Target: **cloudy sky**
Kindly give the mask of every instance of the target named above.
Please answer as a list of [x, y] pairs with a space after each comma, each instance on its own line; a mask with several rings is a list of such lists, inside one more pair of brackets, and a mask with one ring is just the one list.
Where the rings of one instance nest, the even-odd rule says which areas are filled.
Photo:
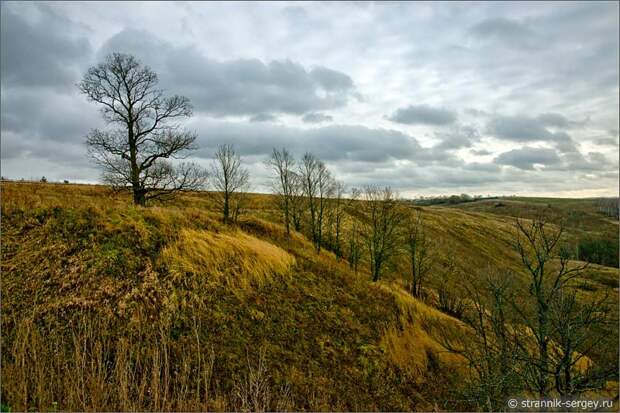
[[180, 3], [1, 3], [1, 170], [5, 177], [96, 182], [100, 174], [86, 156], [85, 136], [92, 128], [105, 127], [98, 108], [79, 94], [76, 86], [87, 69], [114, 51], [132, 53], [159, 74], [160, 86], [173, 94], [182, 94], [192, 99], [194, 115], [185, 125], [198, 133], [199, 149], [191, 159], [207, 166], [218, 143], [233, 143], [250, 169], [254, 191], [267, 190], [270, 178], [262, 163], [273, 147], [285, 146], [299, 156], [307, 150], [324, 159], [336, 177], [353, 187], [371, 183], [392, 186], [405, 196], [463, 193], [575, 196], [618, 195], [619, 39], [618, 3], [453, 3]]

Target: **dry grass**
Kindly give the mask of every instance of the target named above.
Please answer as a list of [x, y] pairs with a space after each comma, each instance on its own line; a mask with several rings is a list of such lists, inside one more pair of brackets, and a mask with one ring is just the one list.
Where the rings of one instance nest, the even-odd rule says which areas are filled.
[[385, 331], [382, 337], [381, 344], [392, 361], [413, 376], [421, 380], [425, 380], [425, 373], [431, 368], [430, 363], [435, 362], [435, 357], [441, 362], [464, 371], [464, 359], [449, 352], [441, 345], [438, 339], [440, 332], [446, 329], [456, 332], [467, 329], [461, 322], [427, 305], [413, 297], [398, 285], [393, 283], [384, 283], [379, 286], [394, 296], [399, 310], [399, 317], [400, 325], [389, 326]]
[[289, 254], [280, 248], [274, 245], [238, 231], [229, 234], [185, 229], [180, 232], [177, 242], [164, 248], [161, 254], [161, 260], [170, 270], [172, 276], [178, 279], [197, 276], [209, 278], [205, 281], [207, 285], [223, 285], [235, 290], [246, 290], [252, 287], [259, 287], [274, 281], [274, 277], [290, 276], [291, 267], [295, 264], [295, 259]]
[[[441, 330], [460, 332], [464, 324], [404, 292], [401, 281], [407, 270], [404, 261], [392, 269], [394, 281], [371, 284], [365, 267], [356, 275], [330, 252], [315, 253], [312, 244], [299, 232], [287, 237], [269, 195], [249, 195], [245, 215], [236, 226], [223, 226], [207, 193], [185, 193], [170, 204], [141, 208], [132, 206], [127, 195], [112, 196], [105, 187], [82, 185], [2, 183], [2, 188], [2, 401], [15, 410], [286, 410], [398, 410], [431, 409], [462, 376], [462, 361], [446, 352], [438, 341]], [[431, 236], [437, 241], [435, 275], [441, 275], [448, 258], [454, 257], [460, 273], [473, 274], [488, 263], [518, 270], [518, 261], [510, 249], [511, 225], [508, 219], [444, 208], [424, 208]], [[617, 280], [617, 270], [592, 268], [584, 277], [584, 295], [599, 294]], [[430, 277], [429, 288], [434, 288], [435, 278]]]

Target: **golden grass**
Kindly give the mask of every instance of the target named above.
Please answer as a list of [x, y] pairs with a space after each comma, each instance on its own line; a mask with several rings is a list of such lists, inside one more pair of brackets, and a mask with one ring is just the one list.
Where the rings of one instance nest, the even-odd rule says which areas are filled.
[[161, 260], [170, 269], [172, 276], [178, 279], [197, 276], [206, 278], [206, 285], [222, 284], [235, 289], [246, 290], [273, 281], [276, 276], [282, 277], [290, 276], [290, 269], [295, 263], [295, 259], [279, 247], [239, 231], [230, 234], [226, 233], [219, 233], [196, 230], [182, 229], [176, 242], [164, 248], [161, 254]]
[[[224, 226], [207, 193], [185, 193], [171, 203], [143, 208], [132, 206], [128, 194], [113, 196], [103, 186], [2, 183], [2, 217], [3, 351], [3, 397], [14, 410], [124, 410], [228, 410], [242, 408], [248, 398], [249, 378], [245, 390], [234, 385], [247, 369], [246, 351], [266, 345], [273, 409], [281, 405], [290, 410], [408, 410], [421, 407], [420, 400], [440, 400], [448, 372], [458, 379], [466, 376], [464, 360], [447, 352], [440, 343], [441, 332], [447, 330], [459, 335], [467, 329], [463, 323], [410, 296], [398, 282], [384, 281], [371, 285], [365, 266], [356, 274], [327, 250], [318, 255], [301, 233], [286, 234], [270, 195], [249, 194], [245, 214], [235, 226]], [[511, 219], [445, 208], [423, 208], [430, 236], [436, 241], [437, 263], [427, 285], [430, 293], [446, 261], [453, 256], [461, 273], [475, 275], [483, 264], [519, 270], [518, 258], [511, 249], [512, 226]], [[592, 268], [584, 277], [597, 294], [617, 281], [618, 269]], [[394, 279], [408, 273], [404, 259], [391, 275]]]
[[457, 330], [465, 330], [466, 326], [460, 321], [441, 312], [434, 308], [427, 305], [413, 297], [398, 285], [394, 283], [382, 283], [378, 286], [393, 295], [398, 306], [400, 325], [392, 325], [385, 330], [381, 339], [381, 345], [390, 359], [397, 365], [421, 382], [425, 380], [431, 358], [436, 357], [442, 362], [447, 364], [454, 368], [465, 369], [465, 360], [461, 357], [448, 352], [437, 340], [442, 329]]

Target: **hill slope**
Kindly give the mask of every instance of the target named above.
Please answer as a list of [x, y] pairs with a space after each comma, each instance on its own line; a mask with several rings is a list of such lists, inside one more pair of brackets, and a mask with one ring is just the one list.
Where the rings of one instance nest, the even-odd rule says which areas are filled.
[[[235, 226], [222, 226], [206, 194], [186, 194], [172, 205], [141, 208], [130, 206], [125, 196], [109, 197], [103, 187], [2, 183], [2, 402], [14, 409], [123, 410], [417, 410], [467, 408], [467, 401], [453, 403], [451, 389], [463, 379], [464, 361], [442, 349], [439, 331], [467, 331], [464, 323], [408, 295], [401, 287], [406, 265], [398, 262], [391, 277], [373, 284], [364, 270], [357, 274], [328, 251], [317, 254], [304, 236], [296, 233], [289, 239], [275, 221], [270, 196], [252, 196], [246, 216]], [[475, 274], [487, 265], [519, 271], [517, 257], [510, 247], [512, 226], [508, 218], [447, 208], [423, 208], [430, 235], [437, 240], [437, 257], [429, 287], [434, 287], [454, 263], [460, 273]], [[585, 295], [617, 287], [618, 270], [593, 265], [583, 277]], [[617, 357], [617, 330], [613, 331], [606, 357]], [[454, 276], [450, 281], [456, 295], [462, 280]]]

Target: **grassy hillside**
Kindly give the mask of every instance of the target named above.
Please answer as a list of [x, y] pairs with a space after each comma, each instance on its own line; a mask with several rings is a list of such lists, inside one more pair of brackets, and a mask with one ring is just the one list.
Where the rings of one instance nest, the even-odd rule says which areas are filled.
[[608, 199], [603, 205], [600, 199], [529, 198], [517, 197], [490, 199], [457, 204], [451, 207], [467, 211], [472, 211], [493, 214], [498, 216], [526, 218], [530, 219], [542, 217], [558, 225], [562, 224], [575, 247], [574, 254], [576, 258], [599, 264], [618, 268], [619, 244], [619, 229], [617, 216], [610, 216], [608, 209], [615, 204], [616, 212], [618, 207], [618, 200]]
[[[316, 253], [310, 242], [299, 232], [287, 238], [268, 195], [251, 195], [244, 216], [237, 225], [223, 226], [206, 193], [186, 194], [171, 204], [142, 208], [133, 207], [125, 195], [112, 196], [102, 186], [2, 183], [2, 403], [14, 410], [382, 410], [386, 411], [477, 408], [466, 400], [456, 400], [453, 391], [467, 376], [465, 361], [442, 348], [439, 331], [469, 334], [465, 323], [436, 309], [432, 291], [447, 277], [453, 295], [462, 294], [463, 276], [471, 278], [488, 265], [520, 272], [518, 257], [511, 248], [512, 220], [507, 216], [448, 208], [422, 208], [436, 256], [425, 302], [412, 298], [402, 287], [408, 264], [398, 261], [384, 280], [372, 283], [365, 267], [357, 274], [330, 252]], [[617, 303], [618, 269], [592, 265], [580, 278], [584, 298], [612, 290]], [[615, 325], [597, 363], [617, 360], [618, 329]]]

